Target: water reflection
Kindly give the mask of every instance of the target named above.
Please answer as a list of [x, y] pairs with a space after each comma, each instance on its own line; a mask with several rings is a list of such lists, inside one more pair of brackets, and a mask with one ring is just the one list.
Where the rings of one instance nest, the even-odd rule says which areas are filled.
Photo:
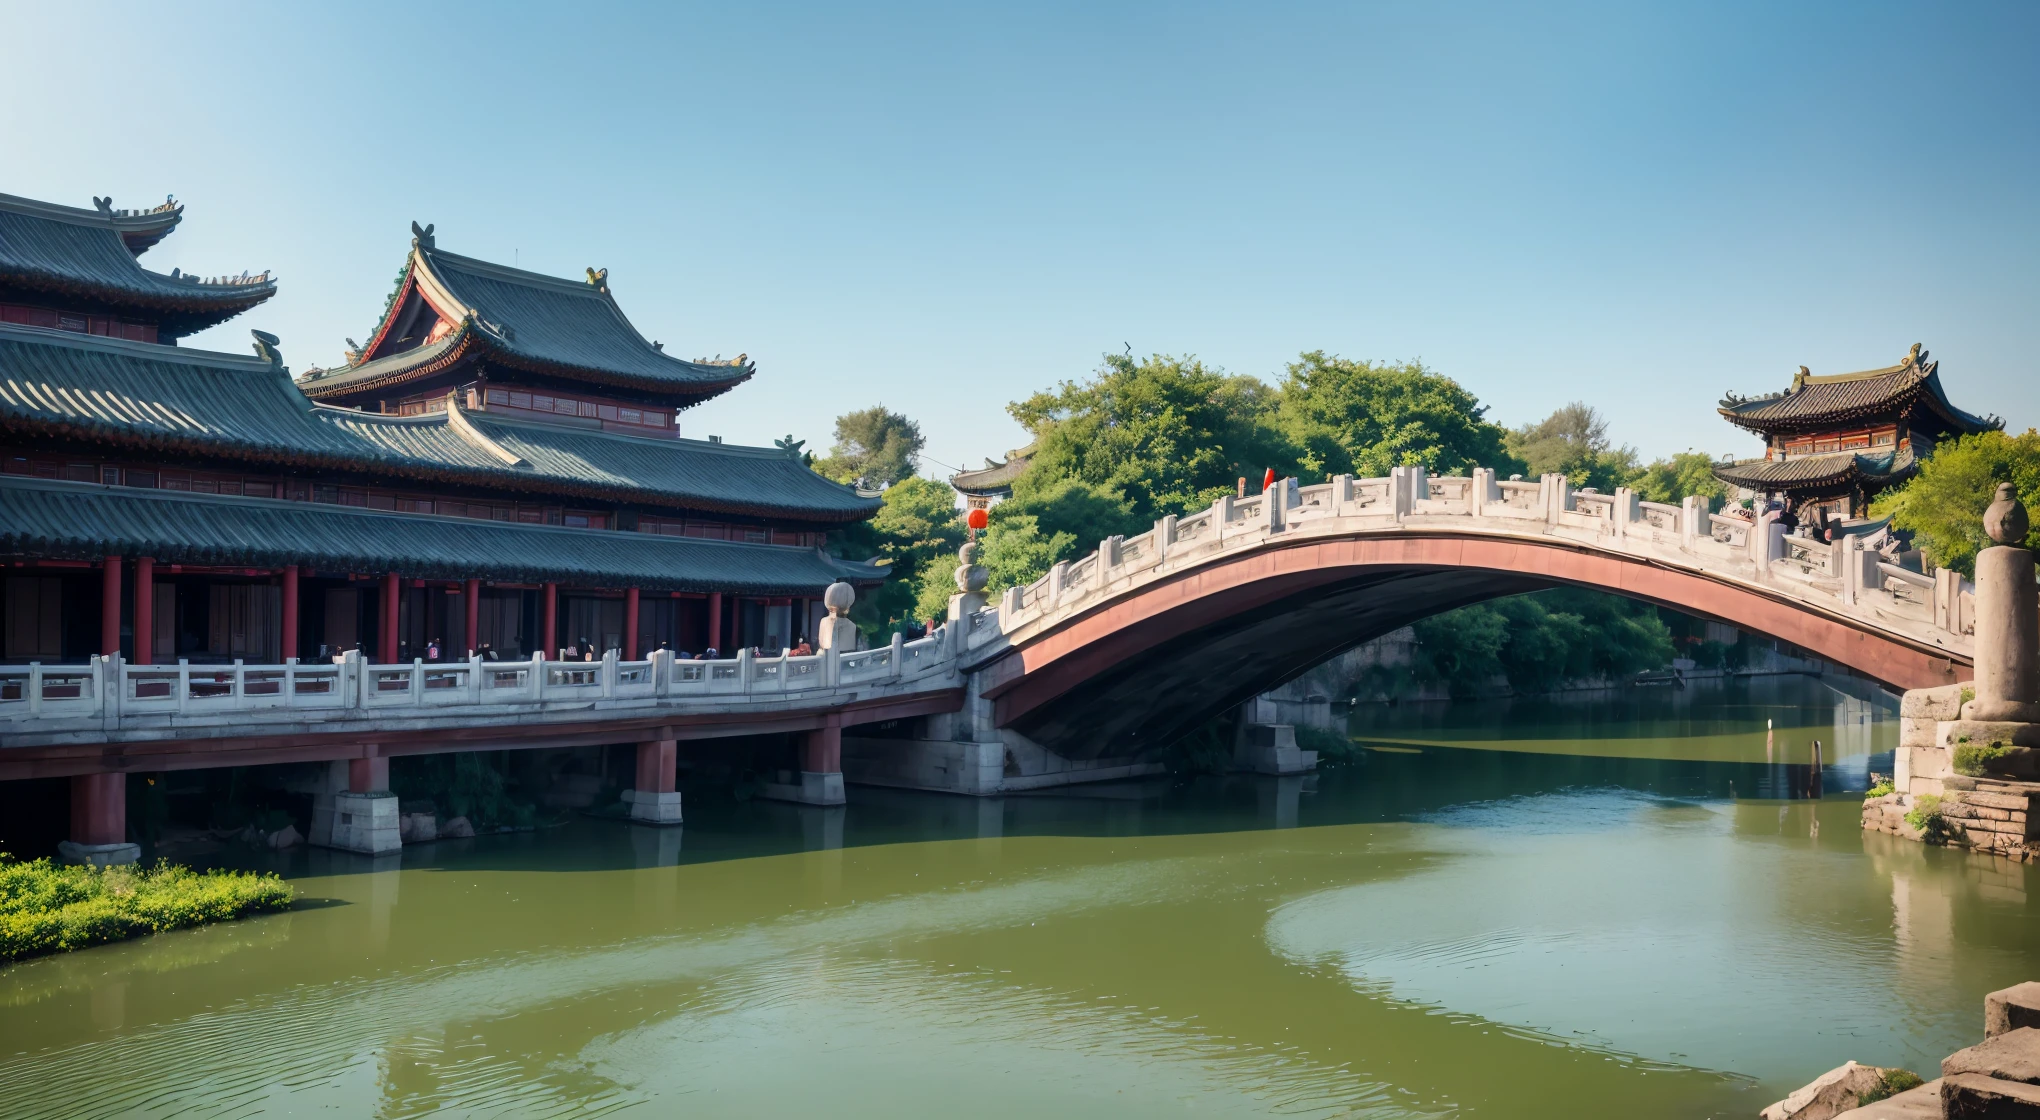
[[1620, 696], [1585, 703], [1364, 713], [1371, 750], [1357, 766], [1314, 776], [1135, 782], [993, 801], [855, 788], [849, 806], [827, 810], [690, 795], [684, 829], [584, 820], [558, 831], [411, 847], [393, 870], [338, 853], [296, 853], [283, 861], [318, 906], [283, 916], [30, 963], [0, 973], [0, 1102], [29, 1117], [328, 1111], [342, 1115], [505, 1114], [779, 1115], [810, 1108], [845, 1116], [970, 1115], [1638, 1116], [1744, 1115], [1844, 1058], [1923, 1067], [1971, 1037], [1982, 992], [2035, 975], [2027, 867], [1860, 834], [1854, 799], [1756, 799], [1793, 788], [1789, 769], [1762, 759], [1763, 724], [1830, 742], [1829, 790], [1866, 776], [1891, 736], [1885, 707], [1804, 681], [1705, 696]]

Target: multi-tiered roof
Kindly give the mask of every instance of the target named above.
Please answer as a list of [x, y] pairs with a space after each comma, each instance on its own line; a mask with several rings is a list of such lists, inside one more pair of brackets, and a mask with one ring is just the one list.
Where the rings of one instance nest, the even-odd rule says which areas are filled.
[[474, 382], [583, 393], [582, 400], [608, 400], [679, 410], [725, 392], [751, 377], [756, 367], [741, 357], [733, 362], [684, 361], [639, 334], [616, 304], [605, 270], [590, 269], [585, 280], [565, 280], [438, 250], [432, 228], [414, 226], [413, 245], [397, 288], [368, 342], [349, 355], [349, 365], [306, 378], [302, 388], [316, 400], [357, 405], [419, 397]]
[[147, 211], [113, 210], [110, 199], [95, 199], [96, 208], [89, 211], [0, 193], [0, 321], [166, 343], [222, 322], [270, 298], [277, 288], [268, 273], [203, 278], [174, 269], [168, 274], [145, 270], [136, 259], [171, 233], [182, 219], [184, 209], [172, 200]]
[[1881, 489], [1905, 480], [1940, 440], [2002, 427], [2000, 418], [1971, 414], [1951, 404], [1938, 375], [1938, 366], [1916, 342], [1901, 362], [1881, 369], [1836, 375], [1812, 375], [1803, 365], [1787, 390], [1759, 397], [1724, 396], [1718, 412], [1733, 424], [1766, 437], [1766, 456], [1716, 467], [1714, 474], [1726, 483], [1761, 493], [1782, 493], [1801, 501], [1853, 495], [1861, 502]]

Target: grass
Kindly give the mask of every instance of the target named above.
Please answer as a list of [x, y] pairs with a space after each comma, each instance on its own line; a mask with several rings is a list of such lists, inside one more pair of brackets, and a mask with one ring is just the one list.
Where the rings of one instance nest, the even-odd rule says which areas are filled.
[[1894, 1068], [1883, 1071], [1877, 1086], [1859, 1095], [1856, 1107], [1861, 1107], [1918, 1087], [1925, 1083], [1921, 1077], [1909, 1070]]
[[1962, 745], [1956, 746], [1950, 764], [1956, 773], [1973, 777], [1984, 776], [1990, 763], [2011, 753], [2015, 748], [2000, 743], [1978, 744], [1968, 742], [1965, 736]]
[[1889, 780], [1881, 781], [1867, 790], [1865, 794], [1866, 800], [1882, 797], [1895, 792], [1895, 785]]
[[56, 864], [45, 858], [24, 863], [0, 852], [0, 963], [169, 931], [238, 919], [252, 914], [287, 909], [295, 898], [295, 890], [274, 874], [221, 871], [198, 872], [165, 862], [148, 869], [130, 866], [103, 869]]
[[1943, 827], [1943, 820], [1940, 812], [1942, 800], [1938, 795], [1923, 795], [1916, 799], [1914, 808], [1904, 816], [1908, 825], [1931, 836]]

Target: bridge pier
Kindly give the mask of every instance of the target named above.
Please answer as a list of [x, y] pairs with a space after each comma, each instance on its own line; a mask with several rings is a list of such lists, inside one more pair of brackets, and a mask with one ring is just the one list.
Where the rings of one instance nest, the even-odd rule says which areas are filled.
[[682, 823], [682, 799], [676, 788], [676, 740], [666, 739], [640, 742], [636, 745], [636, 782], [633, 789], [625, 791], [622, 798], [630, 807], [630, 818], [633, 822], [657, 825], [678, 825]]
[[60, 842], [59, 855], [63, 862], [107, 866], [136, 863], [140, 858], [140, 847], [126, 840], [125, 774], [116, 772], [73, 776], [71, 780], [70, 839]]
[[348, 791], [335, 794], [329, 847], [373, 856], [399, 851], [402, 846], [397, 796], [389, 790], [389, 761], [387, 757], [376, 755], [348, 760]]

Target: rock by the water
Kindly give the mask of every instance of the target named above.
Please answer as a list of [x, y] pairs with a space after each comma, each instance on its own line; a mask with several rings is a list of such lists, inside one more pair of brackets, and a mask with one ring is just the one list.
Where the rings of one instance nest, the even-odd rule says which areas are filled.
[[422, 812], [402, 814], [399, 825], [400, 839], [405, 843], [418, 843], [435, 841], [439, 836], [436, 819], [433, 814]]
[[1829, 1120], [1858, 1107], [1860, 1097], [1878, 1087], [1885, 1070], [1851, 1061], [1830, 1071], [1760, 1112], [1761, 1120]]
[[439, 828], [438, 833], [439, 838], [449, 839], [470, 838], [475, 836], [476, 832], [471, 822], [464, 816], [458, 816], [451, 819]]
[[270, 849], [280, 850], [296, 846], [303, 842], [303, 838], [294, 825], [286, 825], [281, 829], [267, 835], [266, 843]]

